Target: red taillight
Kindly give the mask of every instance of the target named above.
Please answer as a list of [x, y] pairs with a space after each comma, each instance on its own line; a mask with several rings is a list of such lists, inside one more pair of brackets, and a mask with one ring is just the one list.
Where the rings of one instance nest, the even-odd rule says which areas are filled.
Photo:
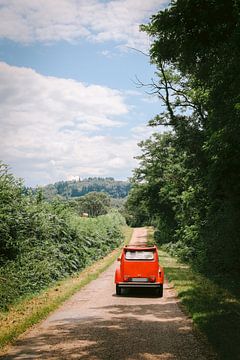
[[156, 281], [156, 277], [154, 276], [150, 276], [149, 279], [150, 282], [155, 282]]

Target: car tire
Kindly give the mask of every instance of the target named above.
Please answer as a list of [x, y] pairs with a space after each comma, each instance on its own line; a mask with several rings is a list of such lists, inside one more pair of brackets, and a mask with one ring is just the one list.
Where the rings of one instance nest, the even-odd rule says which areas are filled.
[[160, 285], [156, 290], [156, 295], [159, 297], [163, 297], [163, 285]]
[[116, 284], [116, 295], [119, 295], [117, 296], [121, 295], [121, 289], [118, 284], [117, 286]]

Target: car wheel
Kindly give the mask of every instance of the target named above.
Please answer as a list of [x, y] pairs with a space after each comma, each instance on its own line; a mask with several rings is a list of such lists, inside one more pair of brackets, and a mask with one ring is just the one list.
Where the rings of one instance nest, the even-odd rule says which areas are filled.
[[159, 297], [163, 297], [163, 285], [161, 284], [156, 290], [156, 295]]
[[116, 295], [121, 295], [121, 287], [120, 289], [119, 285], [116, 285]]

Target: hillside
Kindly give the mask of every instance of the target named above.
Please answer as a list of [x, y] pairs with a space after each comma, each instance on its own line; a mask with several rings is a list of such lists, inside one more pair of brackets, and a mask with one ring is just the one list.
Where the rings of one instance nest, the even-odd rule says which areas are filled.
[[91, 192], [104, 192], [108, 194], [114, 198], [123, 198], [127, 196], [129, 192], [130, 188], [130, 183], [126, 181], [122, 181], [116, 180], [111, 177], [104, 178], [96, 177], [80, 180], [66, 181], [62, 181], [42, 187], [45, 198], [50, 199], [56, 196], [59, 196], [65, 199], [78, 197], [83, 196]]

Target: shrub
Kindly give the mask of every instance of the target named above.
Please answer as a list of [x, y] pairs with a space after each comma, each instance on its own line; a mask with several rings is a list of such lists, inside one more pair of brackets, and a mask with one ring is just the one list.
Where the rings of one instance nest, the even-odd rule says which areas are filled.
[[22, 183], [16, 180], [8, 171], [7, 167], [1, 164], [0, 183], [0, 199], [1, 203], [0, 222], [0, 309], [7, 309], [9, 305], [17, 301], [22, 297], [42, 290], [50, 284], [64, 277], [79, 271], [95, 260], [101, 258], [121, 243], [122, 237], [120, 227], [124, 222], [123, 217], [116, 212], [94, 218], [81, 218], [65, 203], [57, 201], [50, 203], [43, 202], [41, 192], [36, 195], [25, 194]]

